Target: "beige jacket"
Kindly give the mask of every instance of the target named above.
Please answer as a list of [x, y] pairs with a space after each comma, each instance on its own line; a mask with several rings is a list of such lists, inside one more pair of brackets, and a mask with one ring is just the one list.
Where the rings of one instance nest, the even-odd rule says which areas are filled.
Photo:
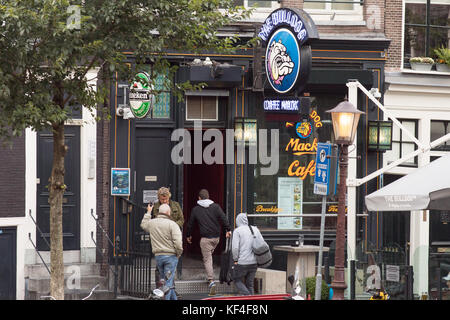
[[146, 213], [143, 218], [140, 225], [143, 230], [149, 232], [152, 246], [152, 252], [156, 255], [171, 255], [175, 254], [179, 258], [183, 252], [182, 239], [182, 234], [178, 225], [166, 215], [160, 214], [152, 220], [150, 213]]

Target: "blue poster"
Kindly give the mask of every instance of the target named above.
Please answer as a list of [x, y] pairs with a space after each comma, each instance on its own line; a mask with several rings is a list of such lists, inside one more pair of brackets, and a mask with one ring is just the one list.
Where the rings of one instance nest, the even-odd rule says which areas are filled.
[[111, 195], [114, 196], [129, 196], [130, 194], [130, 169], [128, 168], [112, 168], [111, 171]]

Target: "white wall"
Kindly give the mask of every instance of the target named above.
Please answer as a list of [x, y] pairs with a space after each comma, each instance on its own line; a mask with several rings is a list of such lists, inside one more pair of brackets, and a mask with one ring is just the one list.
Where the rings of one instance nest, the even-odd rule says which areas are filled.
[[[96, 215], [96, 123], [95, 119], [96, 111], [92, 113], [83, 107], [83, 119], [66, 123], [66, 125], [75, 125], [80, 126], [80, 180], [81, 184], [80, 193], [80, 244], [81, 250], [76, 252], [64, 252], [64, 262], [81, 262], [94, 263], [96, 255], [95, 245], [91, 237], [91, 231], [96, 240], [96, 224], [91, 214], [91, 208]], [[37, 191], [37, 133], [29, 128], [25, 130], [25, 169], [26, 173], [25, 190], [25, 217], [9, 218], [0, 218], [0, 226], [17, 226], [17, 274], [16, 285], [17, 299], [22, 300], [25, 296], [25, 289], [26, 265], [42, 263], [29, 239], [29, 233], [32, 240], [36, 245], [36, 228], [32, 220], [29, 216], [30, 211], [36, 221]], [[97, 70], [93, 70], [87, 74], [87, 79], [91, 79], [90, 83], [95, 87]], [[89, 173], [89, 167], [92, 160], [94, 172]], [[48, 251], [41, 255], [48, 261]]]
[[[384, 104], [391, 114], [398, 119], [418, 119], [418, 140], [422, 143], [428, 145], [430, 142], [431, 120], [450, 120], [450, 88], [449, 77], [443, 78], [437, 78], [430, 75], [415, 75], [407, 74], [404, 78], [395, 76], [392, 80], [384, 97]], [[413, 266], [414, 270], [414, 293], [421, 295], [428, 292], [428, 272], [429, 250], [429, 211], [412, 211], [410, 218], [410, 262]], [[434, 151], [429, 151], [418, 155], [418, 167], [424, 166], [430, 162], [430, 156], [442, 155], [442, 152]], [[407, 174], [414, 170], [414, 168], [396, 167], [387, 172], [391, 174]], [[385, 156], [383, 166], [388, 164]], [[391, 81], [388, 76], [387, 82]]]

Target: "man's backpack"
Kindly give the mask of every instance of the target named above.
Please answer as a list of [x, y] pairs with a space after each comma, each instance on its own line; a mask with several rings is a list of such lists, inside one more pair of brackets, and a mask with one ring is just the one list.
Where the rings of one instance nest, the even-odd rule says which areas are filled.
[[269, 245], [265, 241], [262, 236], [257, 237], [254, 232], [251, 226], [249, 225], [250, 230], [254, 238], [252, 248], [256, 258], [258, 267], [265, 268], [270, 266], [272, 262], [272, 256]]

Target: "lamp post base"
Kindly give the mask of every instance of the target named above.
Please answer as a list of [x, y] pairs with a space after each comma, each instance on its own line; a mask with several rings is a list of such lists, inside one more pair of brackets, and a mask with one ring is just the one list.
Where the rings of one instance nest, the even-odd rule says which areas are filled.
[[345, 282], [345, 268], [341, 267], [335, 267], [334, 274], [334, 279], [331, 285], [331, 287], [333, 290], [333, 295], [332, 300], [344, 300], [344, 292], [347, 287], [346, 283]]

